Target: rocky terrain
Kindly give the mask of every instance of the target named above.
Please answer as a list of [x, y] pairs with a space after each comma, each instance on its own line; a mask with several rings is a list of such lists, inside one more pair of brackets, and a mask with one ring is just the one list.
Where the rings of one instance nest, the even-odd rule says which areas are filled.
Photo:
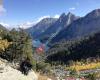
[[0, 59], [0, 80], [38, 80], [38, 77], [34, 71], [30, 71], [28, 75], [26, 76], [19, 71], [11, 67], [7, 61], [3, 60]]

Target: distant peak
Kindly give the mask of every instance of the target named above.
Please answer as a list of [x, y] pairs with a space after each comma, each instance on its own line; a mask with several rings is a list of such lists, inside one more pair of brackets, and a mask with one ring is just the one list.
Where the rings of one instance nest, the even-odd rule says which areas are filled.
[[100, 12], [100, 9], [96, 9], [93, 11]]
[[68, 15], [72, 14], [73, 16], [73, 13], [69, 12], [68, 12], [67, 16]]
[[100, 9], [95, 9], [97, 10], [94, 10], [96, 15], [99, 16], [100, 14]]
[[44, 20], [48, 20], [53, 18], [45, 18], [43, 20], [42, 18], [42, 22]]
[[65, 12], [64, 14], [63, 12], [60, 17], [61, 18], [66, 16]]
[[92, 13], [98, 16], [99, 14], [100, 16], [100, 9], [96, 9], [91, 12]]
[[55, 20], [57, 19], [53, 18], [49, 17], [51, 18], [45, 18], [40, 21], [41, 22], [42, 21], [46, 21]]
[[95, 17], [93, 18], [100, 16], [100, 9], [96, 9], [90, 12], [90, 13], [85, 16], [88, 17], [93, 17], [91, 18]]
[[69, 16], [76, 16], [72, 13], [70, 12], [66, 15]]

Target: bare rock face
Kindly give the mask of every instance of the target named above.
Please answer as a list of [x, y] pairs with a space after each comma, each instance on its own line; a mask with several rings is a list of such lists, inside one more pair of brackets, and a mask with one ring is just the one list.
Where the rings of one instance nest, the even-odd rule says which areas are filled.
[[38, 76], [36, 75], [34, 71], [30, 71], [28, 75], [26, 76], [19, 71], [15, 69], [14, 69], [9, 65], [8, 64], [3, 62], [3, 61], [0, 60], [0, 80], [38, 80]]
[[42, 33], [45, 32], [46, 29], [48, 28], [58, 20], [54, 18], [45, 18], [43, 19], [35, 25], [25, 30], [31, 35], [31, 36], [34, 40], [35, 39], [39, 38]]
[[85, 36], [90, 36], [90, 35], [95, 33], [100, 32], [100, 9], [95, 9], [97, 10], [94, 10], [86, 15], [86, 16], [80, 18], [71, 23], [69, 26], [66, 26], [68, 27], [60, 31], [58, 35], [55, 36], [57, 37], [55, 37], [51, 40], [51, 44], [52, 43], [58, 42], [64, 39], [67, 40], [77, 39], [81, 38]]

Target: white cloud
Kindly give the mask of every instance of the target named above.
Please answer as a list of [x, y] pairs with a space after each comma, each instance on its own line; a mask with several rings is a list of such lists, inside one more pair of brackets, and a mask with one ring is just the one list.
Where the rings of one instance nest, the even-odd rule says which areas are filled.
[[29, 28], [30, 27], [31, 27], [37, 23], [33, 22], [29, 22], [28, 20], [28, 22], [20, 24], [19, 27], [25, 29]]
[[75, 7], [71, 7], [71, 8], [68, 9], [70, 10], [75, 10], [76, 8]]
[[40, 17], [41, 18], [38, 18], [34, 21], [28, 21], [19, 25], [21, 29], [22, 28], [26, 29], [30, 27], [31, 27], [41, 21], [42, 19], [47, 18], [59, 18], [60, 15], [56, 14], [56, 15], [52, 17], [48, 15]]
[[50, 18], [50, 16], [48, 15], [46, 16], [45, 16], [38, 18], [34, 21], [28, 21], [19, 25], [20, 27], [21, 28], [26, 29], [30, 27], [31, 27], [39, 22], [43, 19], [46, 18]]
[[57, 14], [53, 17], [55, 18], [59, 18], [61, 16]]
[[48, 14], [47, 16], [43, 16], [37, 19], [36, 23], [41, 21], [42, 19], [46, 18], [50, 18], [50, 16]]
[[33, 26], [34, 25], [41, 21], [42, 19], [47, 18], [59, 18], [60, 15], [57, 14], [53, 16], [49, 16], [49, 15], [38, 18], [35, 20], [31, 21], [27, 21], [23, 23], [16, 25], [12, 25], [14, 26], [12, 27], [13, 26], [6, 23], [2, 22], [0, 22], [0, 24], [1, 24], [7, 28], [14, 28], [15, 27], [16, 28], [20, 27], [21, 28], [26, 29]]
[[6, 9], [2, 6], [4, 5], [0, 5], [0, 16], [2, 16], [6, 11]]
[[37, 19], [38, 20], [33, 23], [37, 23], [41, 21], [42, 19], [47, 18], [59, 18], [60, 15], [57, 14], [53, 16], [53, 17], [49, 15], [43, 16]]
[[11, 26], [11, 25], [4, 22], [0, 22], [0, 24], [7, 28], [8, 29], [10, 30], [15, 27], [13, 26]]
[[6, 23], [2, 22], [0, 22], [0, 24], [4, 26], [5, 27], [9, 27], [10, 25]]

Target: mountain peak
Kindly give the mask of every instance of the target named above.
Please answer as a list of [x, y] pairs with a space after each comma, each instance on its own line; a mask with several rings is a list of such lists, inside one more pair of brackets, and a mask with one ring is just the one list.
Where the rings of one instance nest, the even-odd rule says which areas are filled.
[[63, 12], [59, 18], [60, 19], [64, 19], [66, 16], [66, 18], [69, 17], [67, 18], [74, 17], [76, 16], [72, 13], [70, 11], [67, 15], [64, 13]]
[[100, 9], [95, 9], [93, 12], [98, 15], [100, 15]]
[[38, 25], [47, 24], [51, 24], [51, 23], [56, 21], [58, 19], [54, 18], [46, 18], [42, 19], [39, 23], [36, 24]]
[[64, 13], [62, 13], [60, 17], [61, 18], [63, 18], [67, 15]]
[[75, 20], [79, 18], [80, 17], [75, 16], [73, 13], [69, 12], [67, 15], [67, 25], [68, 25]]
[[72, 17], [76, 17], [73, 13], [69, 12], [67, 15], [67, 17], [70, 17], [68, 18]]
[[39, 22], [43, 21], [46, 22], [44, 21], [48, 21], [57, 20], [55, 18], [45, 18], [43, 19]]
[[100, 16], [100, 9], [96, 9], [94, 10], [88, 14], [87, 13], [86, 17], [91, 18], [95, 18]]
[[70, 12], [69, 11], [67, 15], [74, 15], [74, 14]]

